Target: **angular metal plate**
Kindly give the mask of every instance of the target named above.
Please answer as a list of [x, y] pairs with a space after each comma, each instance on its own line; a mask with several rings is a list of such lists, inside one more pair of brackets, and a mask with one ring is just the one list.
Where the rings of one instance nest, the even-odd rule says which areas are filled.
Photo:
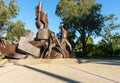
[[30, 40], [26, 37], [21, 37], [19, 42], [18, 49], [19, 49], [28, 53], [36, 57], [39, 57], [40, 53], [40, 49], [34, 46], [28, 42]]

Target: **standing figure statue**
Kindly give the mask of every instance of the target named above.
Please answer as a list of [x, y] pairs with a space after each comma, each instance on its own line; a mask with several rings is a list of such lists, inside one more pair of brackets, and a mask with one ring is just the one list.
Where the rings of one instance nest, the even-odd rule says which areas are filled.
[[39, 48], [40, 48], [40, 53], [39, 58], [58, 58], [56, 57], [63, 58], [67, 58], [71, 57], [69, 55], [69, 53], [66, 49], [66, 44], [70, 46], [70, 49], [72, 49], [70, 44], [67, 39], [67, 29], [66, 31], [65, 27], [61, 26], [62, 34], [65, 36], [62, 36], [61, 44], [60, 42], [54, 33], [53, 31], [52, 33], [52, 31], [48, 29], [48, 22], [47, 15], [46, 13], [42, 11], [42, 3], [40, 2], [38, 6], [34, 9], [37, 9], [35, 10], [36, 14], [36, 22], [35, 22], [37, 29], [38, 27], [38, 32], [36, 36], [36, 41], [30, 43], [32, 44]]
[[68, 34], [67, 29], [64, 23], [61, 23], [60, 28], [61, 26], [61, 36], [62, 36], [61, 40], [61, 44], [65, 49], [67, 44], [68, 45], [70, 49], [71, 50], [72, 50], [72, 46], [71, 45], [67, 39]]

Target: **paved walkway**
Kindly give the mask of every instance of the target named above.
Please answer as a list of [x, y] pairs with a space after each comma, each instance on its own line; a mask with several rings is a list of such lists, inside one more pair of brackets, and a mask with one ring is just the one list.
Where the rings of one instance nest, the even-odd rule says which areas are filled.
[[[113, 60], [111, 63], [111, 60], [102, 60], [104, 61], [98, 60], [75, 60], [78, 61], [84, 62], [82, 63], [77, 64], [79, 63], [68, 64], [71, 62], [67, 63], [57, 64], [54, 63], [50, 64], [46, 63], [38, 64], [39, 63], [33, 64], [20, 64], [23, 62], [20, 62], [16, 64], [12, 63], [8, 63], [2, 66], [1, 64], [0, 69], [0, 83], [120, 83], [120, 66], [119, 64], [115, 64], [116, 62], [119, 63], [120, 61], [118, 60]], [[61, 59], [62, 60], [57, 60], [59, 61], [63, 60]], [[52, 62], [56, 62], [56, 59], [55, 61]], [[114, 63], [114, 64], [112, 63], [113, 61]], [[74, 59], [73, 62], [75, 61]]]

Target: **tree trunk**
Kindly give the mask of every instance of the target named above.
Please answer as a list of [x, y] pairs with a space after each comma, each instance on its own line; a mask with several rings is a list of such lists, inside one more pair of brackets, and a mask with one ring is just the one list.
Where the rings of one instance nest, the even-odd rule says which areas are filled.
[[83, 57], [86, 57], [87, 56], [86, 49], [86, 43], [85, 39], [82, 39], [82, 43], [81, 41], [82, 45]]
[[81, 36], [82, 49], [82, 57], [86, 57], [87, 56], [86, 49], [86, 38], [85, 31], [83, 29]]

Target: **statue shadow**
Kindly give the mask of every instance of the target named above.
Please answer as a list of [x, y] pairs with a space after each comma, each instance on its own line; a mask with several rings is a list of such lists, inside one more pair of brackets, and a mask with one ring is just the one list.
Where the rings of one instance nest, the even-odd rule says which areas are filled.
[[120, 60], [118, 59], [77, 59], [77, 60], [79, 64], [84, 63], [89, 63], [102, 64], [107, 65], [120, 66]]
[[107, 65], [120, 66], [120, 60], [97, 60], [95, 61], [90, 61], [91, 63], [102, 64]]
[[68, 83], [81, 83], [81, 82], [68, 78], [58, 75], [54, 74], [50, 72], [48, 72], [44, 70], [38, 69], [27, 65], [23, 65], [15, 64], [15, 65], [24, 67], [35, 71], [40, 73], [45, 74], [54, 78], [64, 81]]

